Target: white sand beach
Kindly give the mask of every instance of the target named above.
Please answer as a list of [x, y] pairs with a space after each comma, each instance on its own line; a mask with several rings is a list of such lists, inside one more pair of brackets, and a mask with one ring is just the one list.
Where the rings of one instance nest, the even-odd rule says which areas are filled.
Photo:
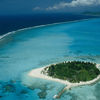
[[[85, 82], [76, 83], [72, 83], [66, 80], [56, 79], [58, 78], [53, 78], [49, 76], [47, 76], [47, 75], [42, 73], [43, 69], [49, 66], [50, 65], [40, 68], [34, 69], [29, 72], [28, 75], [29, 76], [35, 78], [33, 77], [38, 78], [42, 78], [42, 79], [54, 81], [59, 82], [63, 84], [68, 85], [60, 92], [59, 93], [59, 94], [54, 96], [54, 98], [59, 98], [64, 91], [67, 90], [71, 89], [73, 87], [81, 86], [85, 85], [89, 85], [94, 83], [100, 79], [100, 75], [95, 78], [95, 79]], [[96, 67], [100, 70], [99, 68], [100, 64], [97, 64]]]

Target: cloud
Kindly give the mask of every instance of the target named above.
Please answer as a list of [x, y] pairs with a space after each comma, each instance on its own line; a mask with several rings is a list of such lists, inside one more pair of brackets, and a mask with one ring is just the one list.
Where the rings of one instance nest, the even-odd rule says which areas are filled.
[[85, 6], [93, 6], [100, 5], [100, 0], [72, 0], [72, 1], [68, 3], [69, 2], [61, 2], [55, 5], [49, 7], [45, 9], [48, 10], [56, 10], [61, 9], [67, 7], [76, 7], [80, 6], [78, 7]]
[[40, 10], [42, 8], [38, 7], [34, 7], [36, 8], [33, 8], [33, 10]]

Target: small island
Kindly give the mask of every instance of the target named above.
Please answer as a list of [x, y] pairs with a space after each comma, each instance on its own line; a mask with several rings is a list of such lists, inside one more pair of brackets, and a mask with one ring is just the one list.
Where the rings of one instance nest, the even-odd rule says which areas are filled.
[[83, 12], [83, 14], [93, 16], [98, 16], [99, 17], [100, 16], [100, 12], [93, 12], [85, 11], [87, 12]]
[[98, 68], [96, 68], [96, 63], [85, 62], [77, 61], [73, 61], [71, 62], [65, 62], [53, 65], [51, 65], [48, 67], [44, 68], [44, 69], [43, 73], [46, 74], [51, 77], [60, 79], [64, 80], [68, 80], [70, 82], [74, 83], [84, 81], [84, 82], [87, 81], [93, 80], [95, 78], [100, 74], [100, 72]]
[[28, 76], [35, 78], [40, 78], [53, 81], [59, 82], [66, 85], [66, 87], [65, 87], [56, 95], [54, 95], [54, 98], [60, 98], [60, 97], [66, 89], [67, 90], [68, 90], [74, 87], [80, 86], [93, 84], [94, 83], [98, 81], [99, 79], [100, 81], [100, 68], [99, 70], [100, 64], [93, 63], [91, 62], [75, 61], [63, 61], [65, 62], [54, 64], [53, 64], [43, 67], [31, 70], [32, 71], [28, 72]]

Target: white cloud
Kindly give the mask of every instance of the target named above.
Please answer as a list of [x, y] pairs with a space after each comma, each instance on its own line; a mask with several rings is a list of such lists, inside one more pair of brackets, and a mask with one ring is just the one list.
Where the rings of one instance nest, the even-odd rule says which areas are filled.
[[38, 7], [34, 7], [36, 8], [33, 8], [33, 10], [40, 10], [42, 8]]
[[74, 0], [68, 3], [69, 2], [60, 2], [60, 3], [53, 6], [47, 8], [46, 10], [56, 10], [61, 9], [67, 7], [71, 7], [84, 6], [93, 6], [100, 5], [100, 0]]

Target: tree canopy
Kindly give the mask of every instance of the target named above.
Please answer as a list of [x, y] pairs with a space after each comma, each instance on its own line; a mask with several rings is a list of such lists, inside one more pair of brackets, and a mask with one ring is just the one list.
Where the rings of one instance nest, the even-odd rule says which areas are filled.
[[67, 80], [74, 83], [74, 82], [87, 81], [91, 80], [97, 77], [100, 73], [99, 69], [97, 68], [96, 67], [96, 63], [85, 62], [77, 61], [73, 61], [71, 62], [64, 62], [49, 66], [50, 67], [45, 68], [45, 69], [49, 76], [56, 78], [63, 79], [63, 80]]

